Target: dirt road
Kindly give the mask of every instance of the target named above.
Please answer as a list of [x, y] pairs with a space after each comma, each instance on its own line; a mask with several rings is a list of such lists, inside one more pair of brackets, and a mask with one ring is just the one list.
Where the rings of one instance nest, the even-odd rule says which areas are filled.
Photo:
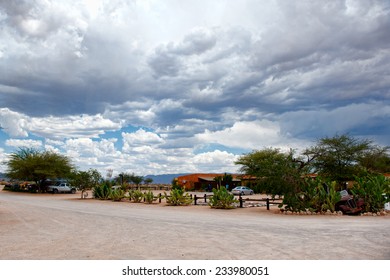
[[265, 259], [286, 260], [293, 259], [310, 260], [345, 259], [390, 259], [390, 216], [379, 217], [319, 216], [290, 216], [277, 214], [262, 207], [228, 210], [218, 210], [203, 206], [173, 207], [160, 204], [151, 205], [122, 202], [100, 201], [91, 199], [79, 200], [79, 194], [43, 195], [15, 193], [0, 191], [0, 259], [29, 259], [80, 260], [91, 259], [95, 260], [128, 259]]

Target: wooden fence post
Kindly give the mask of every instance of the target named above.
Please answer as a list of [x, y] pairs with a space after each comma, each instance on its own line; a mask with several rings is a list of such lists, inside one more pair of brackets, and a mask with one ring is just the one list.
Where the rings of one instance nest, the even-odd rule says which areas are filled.
[[270, 201], [268, 197], [266, 200], [267, 210], [270, 210]]
[[242, 196], [240, 193], [239, 198], [240, 208], [243, 208], [243, 201]]
[[195, 193], [194, 198], [194, 205], [197, 205], [197, 195]]
[[159, 193], [159, 203], [161, 203], [161, 197], [162, 197], [161, 193]]
[[204, 202], [207, 203], [207, 196], [208, 195], [204, 194]]

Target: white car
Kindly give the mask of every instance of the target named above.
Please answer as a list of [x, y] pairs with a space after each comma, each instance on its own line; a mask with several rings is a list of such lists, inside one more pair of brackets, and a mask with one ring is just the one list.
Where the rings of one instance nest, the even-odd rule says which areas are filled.
[[76, 188], [69, 185], [71, 184], [64, 182], [58, 182], [54, 185], [51, 185], [47, 187], [47, 191], [49, 192], [58, 193], [72, 193], [72, 194], [76, 193]]
[[235, 195], [253, 195], [254, 193], [255, 192], [251, 189], [247, 187], [243, 186], [238, 186], [236, 187], [232, 190], [232, 193]]

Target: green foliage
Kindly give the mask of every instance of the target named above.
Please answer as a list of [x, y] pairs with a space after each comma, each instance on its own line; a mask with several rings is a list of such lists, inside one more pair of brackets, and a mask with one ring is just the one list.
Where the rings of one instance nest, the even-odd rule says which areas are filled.
[[302, 164], [293, 157], [294, 152], [284, 153], [278, 149], [266, 148], [266, 149], [254, 151], [251, 153], [241, 156], [237, 162], [235, 163], [242, 166], [240, 171], [248, 175], [255, 176], [257, 180], [256, 188], [257, 192], [262, 192], [273, 195], [273, 197], [277, 195], [282, 195], [290, 189], [301, 182], [301, 176], [305, 170]]
[[130, 173], [123, 172], [119, 174], [114, 180], [116, 183], [117, 184], [124, 185], [131, 182], [135, 184], [136, 184], [137, 188], [139, 188], [139, 184], [144, 180], [144, 177], [142, 176], [137, 176], [133, 173], [130, 174]]
[[74, 171], [71, 173], [70, 180], [71, 185], [78, 187], [79, 190], [81, 190], [81, 198], [84, 198], [84, 192], [88, 190], [92, 189], [99, 185], [99, 184], [102, 179], [102, 177], [100, 173], [95, 169], [90, 169], [87, 171]]
[[363, 170], [362, 166], [357, 163], [367, 154], [373, 149], [372, 141], [368, 140], [362, 140], [354, 138], [348, 135], [337, 135], [333, 137], [326, 137], [319, 140], [316, 146], [315, 146], [305, 150], [304, 155], [311, 159], [311, 167], [319, 174], [330, 179], [339, 182], [343, 182], [353, 180], [354, 176], [360, 175]]
[[234, 195], [230, 193], [226, 190], [227, 189], [223, 187], [218, 189], [213, 189], [213, 195], [209, 200], [209, 204], [211, 208], [224, 209], [230, 209], [235, 208], [233, 203], [238, 203], [238, 200], [234, 198]]
[[173, 179], [171, 183], [172, 187], [171, 190], [182, 189], [182, 188], [178, 183], [178, 181], [176, 177], [175, 179]]
[[360, 157], [359, 160], [359, 164], [368, 172], [372, 174], [377, 174], [390, 172], [390, 158], [389, 151], [390, 147], [384, 147], [374, 146]]
[[143, 180], [144, 184], [148, 185], [152, 183], [153, 181], [153, 179], [151, 178], [144, 178]]
[[328, 188], [326, 193], [324, 190], [321, 194], [321, 198], [322, 202], [321, 211], [325, 211], [329, 210], [334, 213], [336, 204], [341, 198], [341, 196], [339, 191], [337, 191], [337, 182], [333, 181], [329, 184], [331, 185], [325, 186]]
[[98, 185], [93, 188], [93, 196], [95, 199], [106, 200], [110, 199], [111, 192], [112, 192], [110, 184], [107, 182], [103, 183], [105, 184]]
[[136, 184], [136, 185], [139, 190], [139, 186], [144, 179], [144, 177], [142, 176], [137, 176], [133, 174], [132, 174], [130, 178], [131, 181], [135, 184]]
[[144, 198], [144, 194], [139, 190], [130, 190], [129, 193], [130, 202], [131, 201], [135, 202], [133, 203], [138, 203], [142, 202], [143, 198]]
[[158, 197], [155, 197], [153, 192], [149, 190], [148, 192], [144, 192], [144, 195], [145, 203], [150, 204], [151, 204], [158, 199], [156, 198]]
[[118, 189], [112, 190], [111, 191], [109, 197], [111, 200], [116, 201], [121, 201], [125, 196], [125, 191], [123, 189], [119, 188]]
[[372, 176], [370, 175], [365, 177], [359, 178], [355, 178], [356, 182], [351, 190], [351, 191], [356, 198], [362, 198], [364, 201], [364, 212], [377, 212], [383, 210], [385, 203], [390, 202], [390, 183], [383, 175], [377, 176]]
[[224, 173], [224, 175], [222, 176], [217, 176], [213, 179], [216, 183], [217, 181], [217, 186], [221, 187], [223, 186], [227, 186], [227, 184], [230, 188], [232, 186], [233, 178], [234, 177], [230, 174]]
[[[366, 176], [368, 174], [377, 174], [390, 171], [390, 158], [389, 151], [390, 147], [384, 147], [374, 146], [370, 140], [359, 139], [346, 135], [337, 135], [333, 137], [325, 137], [317, 141], [316, 145], [305, 150], [301, 155], [295, 156], [292, 150], [288, 153], [283, 153], [278, 149], [270, 148], [266, 148], [262, 150], [256, 150], [240, 157], [236, 164], [241, 165], [241, 172], [247, 175], [256, 177], [257, 182], [252, 187], [255, 192], [270, 194], [273, 198], [277, 195], [285, 195], [285, 200], [294, 210], [304, 206], [302, 203], [302, 190], [309, 195], [311, 190], [305, 190], [305, 185], [307, 185], [302, 178], [305, 174], [316, 173], [330, 182], [336, 181], [338, 185], [334, 185], [335, 191], [340, 189], [337, 187], [348, 181], [352, 181], [356, 177]], [[332, 202], [338, 197], [335, 193], [333, 198], [329, 193], [327, 206], [320, 208], [327, 208], [332, 211]], [[315, 209], [319, 209], [316, 205]]]
[[49, 151], [39, 151], [35, 149], [21, 148], [16, 152], [11, 154], [8, 162], [6, 162], [8, 168], [6, 174], [10, 179], [33, 181], [38, 185], [41, 190], [42, 190], [44, 182], [48, 179], [65, 178], [69, 175], [73, 167], [68, 157]]
[[337, 184], [335, 181], [331, 182], [327, 181], [317, 178], [316, 180], [308, 179], [300, 185], [300, 188], [286, 193], [283, 198], [283, 203], [285, 206], [285, 210], [294, 211], [292, 212], [306, 211], [308, 210], [312, 212], [325, 212], [328, 210], [335, 213], [335, 205], [340, 199], [340, 193], [336, 189]]
[[164, 196], [166, 199], [167, 204], [171, 205], [172, 206], [180, 206], [189, 205], [191, 204], [193, 200], [188, 193], [184, 193], [184, 189], [182, 188], [173, 188], [168, 196], [167, 193], [164, 192]]

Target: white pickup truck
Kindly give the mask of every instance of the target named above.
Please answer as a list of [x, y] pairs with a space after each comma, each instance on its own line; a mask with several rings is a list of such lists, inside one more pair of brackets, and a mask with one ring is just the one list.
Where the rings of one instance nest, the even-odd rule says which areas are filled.
[[47, 187], [47, 191], [49, 192], [58, 193], [72, 193], [72, 194], [76, 193], [76, 188], [69, 185], [71, 184], [64, 182], [59, 182], [54, 185], [51, 185]]

